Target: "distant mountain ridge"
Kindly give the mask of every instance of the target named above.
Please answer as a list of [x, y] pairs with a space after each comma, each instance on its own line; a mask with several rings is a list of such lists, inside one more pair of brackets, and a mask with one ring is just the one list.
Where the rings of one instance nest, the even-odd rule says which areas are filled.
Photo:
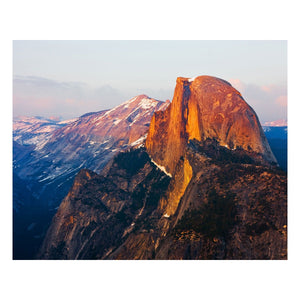
[[61, 122], [56, 120], [39, 117], [26, 117], [28, 116], [22, 117], [21, 116], [14, 119], [13, 126], [13, 140], [18, 143], [22, 145], [37, 145], [41, 144], [42, 145], [50, 138], [52, 133], [56, 130], [64, 126], [69, 122], [74, 120], [63, 121]]
[[283, 170], [287, 171], [287, 165], [288, 143], [288, 127], [286, 126], [262, 126], [273, 152], [277, 159], [278, 163]]
[[268, 121], [263, 124], [263, 126], [270, 126], [275, 127], [279, 126], [280, 127], [284, 126], [288, 126], [287, 120], [283, 119], [279, 120], [273, 121]]

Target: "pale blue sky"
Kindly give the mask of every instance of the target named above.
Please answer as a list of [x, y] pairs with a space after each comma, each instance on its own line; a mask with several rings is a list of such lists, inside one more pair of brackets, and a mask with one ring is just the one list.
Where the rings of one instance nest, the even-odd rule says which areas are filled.
[[287, 41], [282, 41], [13, 41], [14, 107], [14, 115], [39, 115], [44, 116], [59, 115], [65, 118], [71, 118], [90, 111], [95, 111], [112, 107], [132, 97], [143, 93], [160, 100], [172, 99], [177, 76], [192, 77], [202, 75], [209, 75], [219, 77], [229, 81], [242, 92], [245, 99], [256, 111], [262, 121], [267, 121], [286, 118], [287, 80]]

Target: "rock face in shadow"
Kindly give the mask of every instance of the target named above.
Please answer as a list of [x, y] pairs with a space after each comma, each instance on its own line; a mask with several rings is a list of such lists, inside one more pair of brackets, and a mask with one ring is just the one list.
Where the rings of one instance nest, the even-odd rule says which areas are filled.
[[55, 215], [40, 253], [40, 258], [55, 259], [287, 259], [287, 177], [285, 172], [278, 168], [255, 113], [246, 103], [238, 92], [223, 80], [202, 75], [193, 80], [178, 77], [173, 102], [164, 112], [157, 112], [153, 116], [145, 145], [117, 154], [108, 164], [99, 175], [84, 169], [77, 175], [72, 188]]
[[193, 168], [193, 176], [182, 197], [174, 215], [167, 219], [169, 229], [156, 252], [156, 259], [287, 259], [287, 180], [285, 172], [275, 167], [270, 167], [257, 163], [245, 150], [231, 151], [224, 147], [220, 147], [215, 141], [207, 140], [201, 143], [193, 139], [187, 147], [186, 156]]
[[105, 258], [124, 241], [135, 228], [136, 224], [150, 217], [150, 215], [157, 207], [160, 196], [164, 193], [170, 180], [168, 176], [161, 172], [150, 160], [149, 155], [143, 150], [137, 149], [117, 155], [112, 162], [105, 176], [97, 174], [85, 169], [80, 171], [76, 177], [69, 193], [63, 201], [53, 219], [43, 244], [39, 257], [45, 259], [96, 259]]
[[156, 112], [152, 118], [146, 142], [146, 148], [151, 157], [159, 164], [165, 167], [168, 172], [174, 174], [177, 162], [182, 155], [189, 140], [195, 139], [199, 141], [204, 141], [208, 138], [213, 138], [217, 140], [221, 146], [225, 146], [231, 149], [241, 148], [248, 151], [252, 151], [261, 155], [267, 161], [276, 163], [276, 160], [272, 152], [256, 115], [252, 108], [245, 102], [240, 93], [227, 82], [218, 78], [207, 76], [199, 76], [193, 80], [181, 77], [177, 78], [176, 86], [172, 103], [164, 112]]
[[161, 202], [164, 198], [171, 202], [170, 193], [178, 178], [168, 176], [152, 163], [144, 148], [141, 148], [118, 154], [103, 175], [99, 175], [87, 170], [81, 170], [75, 180], [72, 188], [53, 219], [39, 256], [43, 259], [287, 259], [287, 235], [286, 194], [287, 188], [286, 173], [277, 168], [265, 166], [257, 163], [243, 150], [233, 152], [211, 140], [200, 142], [193, 140], [187, 146], [185, 156], [192, 167], [192, 176], [172, 215], [167, 215]]

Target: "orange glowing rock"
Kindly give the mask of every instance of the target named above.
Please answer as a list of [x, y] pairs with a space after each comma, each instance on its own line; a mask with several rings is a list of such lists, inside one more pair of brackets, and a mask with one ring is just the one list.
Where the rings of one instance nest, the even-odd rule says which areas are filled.
[[190, 79], [181, 77], [177, 78], [177, 82], [172, 102], [165, 111], [160, 111], [155, 113], [152, 118], [146, 143], [146, 147], [149, 154], [157, 163], [165, 167], [167, 171], [173, 175], [179, 159], [184, 154], [184, 150], [189, 140], [195, 139], [199, 141], [203, 141], [209, 138], [217, 140], [220, 145], [233, 150], [240, 146], [245, 150], [260, 154], [265, 161], [277, 163], [271, 150], [260, 124], [257, 116], [253, 109], [248, 105], [239, 92], [224, 80], [209, 76], [200, 76], [193, 79]]

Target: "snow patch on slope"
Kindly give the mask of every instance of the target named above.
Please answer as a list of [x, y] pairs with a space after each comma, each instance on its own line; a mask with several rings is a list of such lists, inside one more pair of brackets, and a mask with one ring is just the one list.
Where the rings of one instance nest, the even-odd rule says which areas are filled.
[[145, 135], [141, 137], [137, 140], [130, 144], [130, 146], [135, 146], [145, 141], [145, 140], [147, 136], [147, 134], [145, 134]]
[[158, 164], [150, 157], [151, 158], [151, 162], [157, 166], [160, 170], [164, 172], [167, 176], [172, 177], [172, 175], [166, 171], [165, 167]]
[[119, 106], [122, 106], [123, 104], [124, 108], [128, 108], [130, 103], [134, 102], [137, 98], [138, 96], [135, 97], [130, 99], [124, 103]]
[[189, 77], [188, 82], [193, 82], [194, 81], [196, 77], [192, 77], [194, 78], [190, 78]]
[[63, 125], [66, 125], [76, 121], [78, 120], [78, 118], [74, 118], [72, 119], [61, 121], [57, 124]]
[[143, 99], [142, 99], [139, 105], [139, 107], [146, 110], [152, 108], [150, 107], [155, 107], [157, 105], [157, 101], [151, 99], [145, 98]]
[[121, 121], [121, 119], [117, 119], [115, 120], [114, 120], [113, 124], [116, 125], [118, 125]]

